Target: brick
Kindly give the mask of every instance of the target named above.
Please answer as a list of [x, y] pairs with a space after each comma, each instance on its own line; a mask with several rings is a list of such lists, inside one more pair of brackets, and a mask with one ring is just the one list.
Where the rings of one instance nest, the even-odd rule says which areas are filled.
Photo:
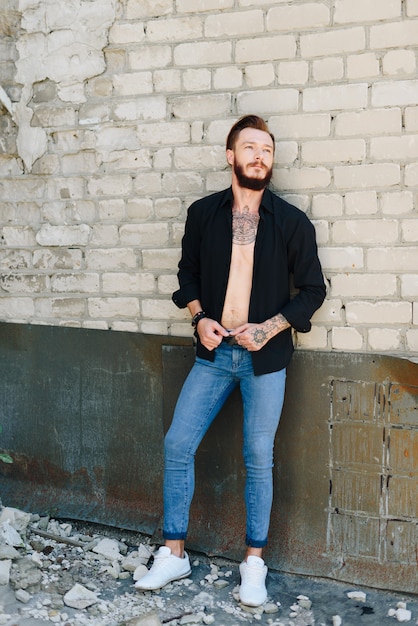
[[316, 233], [316, 241], [319, 246], [324, 245], [329, 243], [329, 237], [330, 227], [328, 221], [324, 220], [314, 220], [313, 223]]
[[24, 246], [31, 246], [36, 245], [36, 236], [34, 231], [31, 227], [23, 226], [4, 226], [2, 229], [2, 241], [4, 245], [9, 246], [15, 246], [19, 247]]
[[32, 293], [34, 294], [46, 291], [49, 287], [49, 279], [46, 275], [26, 274], [3, 274], [0, 278], [0, 285], [1, 291], [12, 294], [25, 294]]
[[153, 250], [143, 250], [142, 254], [143, 262], [143, 268], [150, 270], [160, 269], [168, 271], [172, 270], [177, 267], [177, 265], [180, 259], [180, 249], [155, 249]]
[[87, 246], [90, 234], [90, 227], [85, 224], [70, 226], [54, 226], [50, 224], [44, 224], [39, 230], [36, 236], [37, 243], [42, 246]]
[[389, 562], [412, 564], [416, 564], [416, 559], [411, 548], [416, 542], [416, 526], [414, 522], [406, 522], [399, 520], [388, 520], [386, 531], [386, 557]]
[[98, 206], [99, 216], [101, 220], [123, 220], [125, 216], [125, 203], [123, 199], [119, 198], [108, 200], [102, 200], [98, 202]]
[[332, 514], [330, 519], [332, 527], [331, 532], [333, 546], [335, 553], [357, 557], [375, 558], [379, 558], [380, 532], [380, 520], [366, 516], [361, 516], [356, 513], [354, 515], [342, 514], [339, 510], [337, 514]]
[[400, 278], [401, 282], [401, 297], [405, 299], [406, 298], [418, 298], [418, 274], [405, 274]]
[[145, 40], [145, 34], [144, 23], [115, 23], [109, 30], [109, 42], [112, 44], [137, 44]]
[[296, 38], [292, 35], [279, 35], [277, 36], [260, 36], [256, 38], [239, 40], [236, 44], [235, 57], [235, 62], [239, 64], [242, 63], [254, 63], [266, 61], [271, 62], [272, 50], [274, 50], [274, 56], [276, 60], [283, 59], [290, 59], [296, 57]]
[[91, 196], [122, 196], [130, 194], [132, 189], [132, 179], [130, 175], [126, 174], [120, 174], [122, 175], [117, 175], [94, 177], [90, 178], [87, 184], [88, 191]]
[[358, 135], [363, 137], [369, 135], [384, 135], [394, 133], [401, 133], [402, 127], [402, 112], [398, 107], [393, 109], [379, 109], [357, 112], [344, 112], [337, 115], [336, 120], [335, 132], [337, 136], [353, 136]]
[[418, 97], [418, 80], [407, 80], [403, 81], [389, 81], [381, 83], [378, 83], [372, 86], [372, 107], [399, 106], [411, 105], [416, 104]]
[[334, 471], [332, 473], [332, 485], [331, 504], [332, 508], [338, 508], [339, 511], [355, 511], [356, 513], [363, 512], [372, 515], [379, 516], [380, 494], [381, 487], [380, 482], [380, 476], [377, 474], [365, 473], [350, 471]]
[[51, 277], [51, 288], [52, 292], [68, 292], [91, 293], [95, 293], [99, 292], [100, 283], [99, 282], [99, 274], [95, 273], [88, 273], [80, 272], [76, 274], [56, 274]]
[[143, 120], [158, 120], [165, 119], [166, 115], [166, 99], [161, 96], [150, 96], [146, 97], [139, 97], [131, 101], [120, 101], [114, 108], [114, 115], [116, 119], [121, 121], [132, 120], [136, 121]]
[[401, 226], [402, 240], [407, 243], [418, 242], [418, 218], [406, 220], [402, 220]]
[[300, 169], [292, 168], [287, 169], [283, 168], [277, 172], [273, 173], [273, 183], [278, 189], [285, 190], [312, 189], [328, 187], [331, 183], [331, 176], [330, 171], [325, 168], [320, 167], [314, 168], [309, 168], [305, 167]]
[[174, 97], [172, 103], [172, 109], [173, 113], [176, 118], [189, 120], [194, 118], [201, 119], [208, 117], [212, 117], [220, 115], [224, 115], [229, 112], [231, 104], [231, 98], [230, 94], [211, 94], [206, 96], [198, 95], [183, 97], [185, 96]]
[[[304, 61], [283, 61], [278, 64], [278, 78], [279, 84], [303, 84], [307, 83], [309, 76], [309, 64]], [[246, 76], [248, 72], [248, 68], [246, 68]], [[274, 79], [274, 71], [272, 67], [273, 77]]]
[[374, 161], [381, 160], [398, 160], [400, 161], [414, 159], [418, 158], [418, 135], [405, 135], [401, 137], [393, 137], [373, 138], [370, 142], [370, 152], [371, 156]]
[[418, 330], [408, 330], [406, 333], [406, 339], [407, 349], [411, 351], [412, 352], [418, 352]]
[[416, 271], [417, 264], [416, 259], [417, 252], [416, 247], [387, 247], [383, 248], [373, 248], [367, 251], [367, 266], [369, 270], [375, 270], [401, 272]]
[[161, 186], [162, 179], [161, 178], [161, 174], [157, 172], [151, 172], [149, 173], [143, 173], [135, 179], [134, 184], [134, 190], [136, 194], [150, 194], [157, 193], [161, 192], [162, 187]]
[[173, 10], [173, 5], [172, 0], [128, 0], [126, 7], [126, 15], [128, 20], [148, 17], [159, 17], [171, 14]]
[[244, 11], [229, 13], [221, 13], [208, 16], [205, 21], [204, 32], [205, 37], [232, 37], [241, 35], [248, 36], [252, 34], [262, 33], [264, 30], [264, 20], [263, 11], [259, 10]]
[[415, 187], [418, 183], [418, 165], [416, 164], [410, 164], [412, 165], [407, 165], [405, 168], [405, 184], [408, 188], [410, 186]]
[[329, 137], [331, 130], [331, 116], [328, 114], [306, 114], [300, 113], [296, 115], [290, 115], [272, 116], [269, 120], [269, 127], [279, 141], [282, 138], [290, 138]]
[[119, 241], [119, 236], [118, 229], [117, 225], [111, 224], [97, 224], [92, 226], [92, 233], [90, 242], [94, 246], [102, 247], [103, 246], [109, 246], [113, 247], [118, 245]]
[[172, 42], [186, 40], [201, 39], [203, 30], [201, 18], [196, 15], [178, 18], [151, 20], [147, 22], [146, 33], [147, 40], [151, 42]]
[[230, 41], [223, 42], [206, 41], [202, 42], [186, 43], [178, 44], [174, 49], [174, 63], [178, 66], [193, 66], [200, 65], [204, 66], [230, 63], [232, 59], [232, 47]]
[[322, 247], [319, 251], [319, 255], [323, 269], [335, 271], [341, 271], [345, 269], [350, 270], [363, 268], [364, 264], [364, 254], [362, 248], [350, 246], [348, 247]]
[[378, 206], [377, 193], [374, 191], [364, 191], [360, 192], [352, 192], [345, 194], [345, 211], [347, 215], [372, 215], [378, 213]]
[[137, 266], [137, 261], [135, 253], [132, 249], [113, 248], [107, 248], [105, 249], [96, 249], [88, 250], [86, 254], [85, 263], [87, 269], [102, 270], [135, 269]]
[[380, 66], [379, 59], [375, 53], [362, 53], [364, 54], [349, 55], [347, 58], [347, 77], [350, 79], [355, 79], [369, 77], [377, 77], [380, 73]]
[[15, 202], [20, 201], [33, 201], [37, 199], [43, 199], [45, 196], [46, 183], [42, 180], [26, 179], [26, 180], [19, 177], [19, 179], [9, 179], [11, 180], [4, 179], [0, 180], [0, 196], [3, 201], [11, 201]]
[[34, 313], [34, 300], [30, 297], [6, 297], [8, 296], [0, 298], [0, 316], [3, 321], [25, 322], [33, 317]]
[[414, 52], [411, 50], [398, 50], [394, 51], [390, 51], [383, 56], [383, 75], [393, 75], [416, 74], [416, 60]]
[[384, 163], [380, 164], [374, 164], [343, 166], [336, 166], [334, 170], [334, 181], [337, 188], [367, 188], [386, 187], [396, 185], [400, 183], [400, 169], [399, 165], [390, 163]]
[[354, 422], [373, 423], [378, 419], [377, 402], [376, 402], [378, 393], [375, 383], [360, 382], [347, 380], [341, 380], [335, 379], [332, 385], [332, 421], [345, 422], [355, 427]]
[[337, 194], [318, 194], [313, 196], [312, 201], [312, 216], [315, 218], [341, 216], [343, 213], [343, 200], [341, 196]]
[[80, 107], [78, 118], [81, 125], [91, 125], [98, 124], [102, 122], [108, 122], [111, 116], [111, 111], [109, 103], [101, 104], [103, 103], [86, 103]]
[[[98, 150], [110, 149], [114, 150], [123, 149], [138, 149], [140, 145], [135, 133], [133, 132], [131, 127], [128, 126], [124, 127], [111, 127], [101, 128], [96, 131], [96, 145]], [[72, 148], [80, 150], [82, 147], [77, 147]], [[71, 149], [70, 145], [67, 149]]]
[[392, 329], [385, 329], [379, 328], [377, 329], [368, 329], [367, 334], [368, 340], [368, 344], [371, 350], [378, 353], [380, 352], [397, 351], [402, 347], [402, 339], [401, 334], [398, 330]]
[[409, 324], [412, 320], [412, 305], [408, 302], [390, 301], [368, 302], [357, 302], [351, 301], [346, 303], [346, 311], [347, 321], [351, 324]]
[[389, 274], [347, 274], [336, 274], [331, 277], [331, 297], [371, 297], [369, 298], [394, 297], [397, 295], [397, 276]]
[[154, 87], [156, 92], [177, 92], [181, 90], [181, 71], [174, 69], [167, 69], [165, 70], [154, 70], [153, 75]]
[[76, 125], [76, 110], [72, 107], [46, 107], [44, 108], [36, 108], [34, 115], [31, 122], [32, 126], [51, 127], [69, 126], [71, 127]]
[[355, 219], [353, 220], [342, 220], [334, 222], [332, 231], [333, 233], [333, 242], [337, 244], [347, 243], [350, 244], [360, 243], [371, 244], [381, 244], [395, 242], [398, 240], [398, 221], [386, 219], [374, 219], [370, 220], [364, 219]]
[[151, 273], [134, 273], [134, 274], [119, 272], [105, 272], [102, 276], [102, 288], [104, 293], [132, 294], [145, 293], [151, 293], [155, 291], [155, 276]]
[[186, 169], [202, 171], [206, 169], [217, 169], [222, 168], [225, 164], [225, 150], [223, 146], [200, 146], [196, 147], [179, 147], [174, 149], [174, 164], [178, 170], [182, 170]]
[[[334, 422], [332, 429], [332, 447], [333, 463], [340, 467], [353, 468], [368, 467], [369, 471], [375, 470], [381, 467], [383, 459], [383, 444], [384, 438], [383, 427], [370, 423], [361, 423], [359, 420], [354, 426], [352, 422]], [[358, 416], [362, 419], [368, 420], [368, 414], [364, 417]]]
[[329, 57], [331, 58], [316, 60], [313, 63], [313, 77], [316, 82], [331, 82], [343, 78], [344, 74], [344, 63], [342, 57]]
[[170, 300], [156, 299], [142, 299], [142, 316], [146, 318], [150, 318], [154, 320], [163, 319], [180, 319], [184, 318], [185, 312], [177, 308]]
[[368, 88], [367, 84], [352, 84], [348, 85], [336, 85], [308, 88], [304, 90], [303, 97], [303, 111], [309, 112], [333, 110], [341, 110], [363, 108], [367, 107], [368, 93]]
[[261, 114], [266, 114], [275, 113], [279, 111], [288, 112], [298, 111], [299, 93], [297, 89], [281, 89], [279, 90], [271, 89], [264, 92], [262, 91], [240, 92], [237, 97], [237, 109], [240, 114], [244, 114], [248, 111]]
[[59, 321], [59, 325], [65, 325], [64, 319], [69, 317], [78, 318], [82, 318], [85, 313], [85, 301], [84, 296], [80, 297], [60, 297], [36, 298], [35, 305], [35, 316], [38, 318], [55, 318]]
[[181, 212], [182, 206], [180, 198], [163, 198], [155, 200], [155, 214], [158, 219], [167, 219], [178, 218]]
[[182, 78], [184, 91], [208, 91], [211, 89], [212, 77], [211, 72], [206, 69], [202, 69], [192, 68], [184, 70]]
[[401, 21], [373, 26], [370, 29], [370, 49], [380, 49], [401, 48], [409, 46], [416, 46], [417, 41], [416, 36], [418, 25], [418, 20], [403, 20]]
[[418, 16], [418, 0], [407, 0], [407, 16], [409, 17]]
[[[234, 66], [230, 67], [219, 68], [214, 71], [213, 79], [214, 89], [236, 89], [242, 86], [243, 78], [243, 73], [241, 69]], [[247, 79], [247, 67], [245, 70]], [[261, 83], [264, 84], [270, 84], [268, 83]]]
[[154, 151], [153, 160], [153, 170], [170, 170], [172, 167], [172, 150], [169, 148], [162, 148]]
[[323, 350], [327, 349], [328, 345], [328, 333], [326, 328], [313, 325], [309, 333], [301, 333], [297, 334], [297, 347], [303, 349], [312, 350]]
[[384, 215], [402, 215], [406, 213], [411, 213], [414, 209], [414, 195], [409, 191], [394, 191], [390, 193], [383, 193], [380, 198], [380, 206], [381, 210]]
[[418, 482], [416, 477], [400, 477], [394, 476], [390, 478], [388, 493], [388, 515], [397, 519], [401, 517], [412, 518], [418, 518]]
[[404, 116], [405, 122], [405, 130], [408, 132], [418, 131], [418, 107], [413, 107], [409, 108], [406, 108]]
[[284, 30], [288, 32], [299, 31], [305, 29], [314, 29], [328, 26], [330, 23], [330, 12], [325, 3], [317, 2], [306, 2], [302, 5], [289, 5], [272, 8], [268, 10], [266, 22], [268, 31], [277, 31]]
[[64, 154], [61, 158], [61, 165], [62, 173], [66, 175], [78, 174], [83, 173], [88, 171], [92, 174], [97, 173], [98, 169], [98, 163], [97, 154], [92, 151], [82, 151], [75, 154]]
[[141, 94], [149, 94], [153, 92], [153, 74], [149, 71], [145, 71], [141, 72], [135, 72], [123, 73], [113, 76], [113, 87], [116, 96], [127, 96]]
[[71, 269], [75, 271], [80, 270], [82, 263], [82, 253], [81, 249], [62, 248], [42, 249], [38, 249], [33, 251], [33, 267], [42, 270], [50, 269], [55, 270], [67, 270]]
[[374, 0], [335, 0], [334, 22], [337, 24], [342, 23], [375, 21], [392, 19], [397, 17], [401, 17], [402, 13], [402, 4], [401, 0], [380, 0], [377, 2]]
[[366, 154], [366, 145], [364, 141], [360, 139], [346, 140], [339, 140], [335, 139], [333, 140], [313, 141], [302, 143], [302, 162], [309, 164], [322, 163], [351, 162], [362, 161]]
[[140, 312], [139, 302], [137, 298], [131, 297], [117, 297], [113, 296], [109, 298], [96, 298], [94, 297], [88, 298], [88, 310], [90, 317], [97, 318], [104, 318], [107, 320], [117, 317], [123, 318], [136, 318], [139, 316]]
[[145, 321], [140, 324], [140, 331], [146, 334], [163, 335], [168, 335], [171, 328], [172, 328], [172, 324], [168, 324], [165, 322]]
[[311, 320], [316, 324], [331, 323], [338, 323], [343, 321], [342, 312], [342, 304], [341, 300], [337, 299], [328, 299], [324, 301], [322, 306], [317, 310]]
[[8, 271], [11, 270], [17, 270], [28, 269], [31, 264], [32, 256], [30, 252], [26, 250], [15, 250], [3, 250], [0, 254], [0, 269]]
[[416, 409], [418, 405], [418, 388], [417, 386], [394, 383], [390, 385], [389, 397], [390, 419], [390, 424], [405, 426], [411, 426], [416, 429]]
[[106, 170], [109, 174], [113, 171], [149, 169], [152, 167], [152, 157], [150, 151], [145, 149], [143, 150], [130, 151], [128, 150], [120, 150], [111, 152], [103, 156], [103, 161], [106, 165]]
[[361, 333], [357, 329], [348, 327], [333, 327], [331, 334], [331, 343], [332, 349], [342, 350], [351, 352], [351, 351], [363, 350], [363, 338]]
[[355, 28], [340, 29], [336, 28], [331, 31], [305, 35], [301, 35], [300, 39], [301, 53], [302, 58], [321, 57], [336, 54], [341, 54], [351, 52], [364, 51], [366, 44], [365, 31], [363, 27], [353, 27]]
[[159, 276], [157, 281], [159, 293], [171, 295], [178, 287], [178, 281], [176, 275], [163, 275]]
[[133, 224], [125, 224], [120, 227], [119, 232], [121, 244], [125, 246], [129, 246], [142, 247], [159, 245], [164, 246], [168, 244], [168, 227], [167, 223], [163, 223], [153, 222], [155, 223]]
[[234, 5], [234, 0], [176, 0], [176, 8], [178, 13], [198, 12], [202, 12], [216, 10], [222, 10], [232, 8]]
[[129, 68], [133, 70], [146, 70], [166, 67], [172, 63], [172, 50], [170, 45], [141, 45], [135, 50], [128, 52], [128, 58]]

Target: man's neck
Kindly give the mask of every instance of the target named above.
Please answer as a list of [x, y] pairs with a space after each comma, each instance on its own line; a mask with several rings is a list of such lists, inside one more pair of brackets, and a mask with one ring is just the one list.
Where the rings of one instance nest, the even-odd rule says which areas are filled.
[[234, 201], [234, 208], [239, 211], [241, 211], [245, 209], [252, 213], [257, 213], [261, 202], [264, 191], [264, 189], [260, 191], [256, 191], [244, 188], [240, 186], [234, 181], [232, 183], [232, 190]]

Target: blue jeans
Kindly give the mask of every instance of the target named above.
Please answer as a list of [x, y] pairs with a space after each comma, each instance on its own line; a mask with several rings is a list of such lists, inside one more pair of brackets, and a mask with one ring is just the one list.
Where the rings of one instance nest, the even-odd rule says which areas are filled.
[[163, 534], [165, 539], [186, 539], [189, 519], [189, 511], [195, 487], [194, 467], [195, 453], [210, 425], [235, 387], [239, 384], [243, 403], [243, 456], [246, 469], [245, 501], [246, 507], [246, 545], [261, 548], [267, 544], [267, 539], [273, 495], [273, 450], [275, 436], [279, 422], [284, 398], [286, 370], [255, 376], [253, 370], [251, 353], [239, 346], [230, 346], [223, 342], [216, 350], [214, 363], [198, 357], [184, 384], [178, 399], [171, 426], [165, 438], [164, 495], [164, 521]]

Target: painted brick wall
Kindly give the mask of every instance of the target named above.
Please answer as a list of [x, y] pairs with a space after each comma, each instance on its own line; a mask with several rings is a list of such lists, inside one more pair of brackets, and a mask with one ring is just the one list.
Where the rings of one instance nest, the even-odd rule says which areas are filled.
[[313, 331], [296, 339], [303, 348], [418, 356], [418, 81], [417, 76], [418, 0], [277, 0], [72, 0], [6, 0], [1, 10], [3, 29], [0, 51], [0, 83], [13, 104], [9, 111], [4, 97], [0, 112], [0, 321], [187, 335], [191, 332], [188, 316], [171, 303], [186, 210], [192, 200], [229, 185], [230, 177], [224, 154], [224, 140], [231, 125], [239, 115], [253, 111], [266, 118], [278, 141], [273, 187], [276, 191], [305, 211], [315, 223], [323, 268], [329, 287], [327, 300], [315, 316]]

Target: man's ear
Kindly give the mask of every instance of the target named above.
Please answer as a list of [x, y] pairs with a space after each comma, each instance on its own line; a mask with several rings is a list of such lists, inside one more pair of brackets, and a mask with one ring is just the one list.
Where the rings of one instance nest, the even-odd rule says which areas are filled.
[[233, 150], [229, 149], [227, 149], [226, 152], [226, 157], [229, 164], [230, 165], [232, 166], [234, 161], [234, 154]]

